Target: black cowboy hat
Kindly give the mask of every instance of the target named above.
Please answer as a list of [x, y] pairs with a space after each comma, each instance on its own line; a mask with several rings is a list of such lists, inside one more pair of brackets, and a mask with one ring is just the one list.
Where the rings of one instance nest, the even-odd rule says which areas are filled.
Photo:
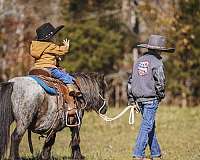
[[36, 40], [42, 40], [40, 41], [44, 40], [47, 40], [51, 38], [59, 31], [65, 26], [63, 25], [59, 26], [55, 28], [51, 23], [44, 23], [44, 24], [37, 28], [36, 31], [37, 37], [36, 35]]
[[159, 50], [165, 52], [174, 52], [175, 50], [175, 48], [166, 48], [165, 46], [166, 38], [164, 36], [156, 35], [151, 35], [149, 39], [147, 44], [140, 44], [136, 46], [138, 47], [150, 49]]

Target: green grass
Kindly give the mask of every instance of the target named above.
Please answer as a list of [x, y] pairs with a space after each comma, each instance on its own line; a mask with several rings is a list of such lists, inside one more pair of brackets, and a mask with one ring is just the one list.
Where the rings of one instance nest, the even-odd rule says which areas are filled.
[[[120, 119], [113, 122], [105, 122], [94, 112], [85, 114], [83, 125], [81, 131], [81, 146], [82, 152], [86, 157], [87, 160], [131, 160], [132, 149], [135, 142], [136, 137], [140, 123], [140, 114], [136, 115], [136, 122], [134, 126], [130, 126], [128, 123], [128, 118], [129, 114], [127, 113]], [[161, 106], [158, 110], [157, 115], [157, 128], [158, 137], [165, 160], [200, 160], [200, 107], [194, 108], [165, 107]], [[57, 134], [56, 142], [53, 148], [52, 153], [55, 158], [56, 159], [60, 160], [70, 156], [70, 150], [69, 146], [70, 138], [70, 133], [68, 127], [66, 129]], [[28, 147], [27, 138], [27, 134], [23, 139], [23, 140], [20, 146], [20, 152], [23, 157], [27, 159], [32, 159]], [[41, 149], [43, 141], [38, 139], [38, 135], [33, 134], [33, 143], [35, 152], [38, 153]], [[114, 116], [122, 110], [122, 108], [116, 109], [112, 108], [108, 111], [110, 116]], [[147, 150], [147, 156], [149, 153]]]

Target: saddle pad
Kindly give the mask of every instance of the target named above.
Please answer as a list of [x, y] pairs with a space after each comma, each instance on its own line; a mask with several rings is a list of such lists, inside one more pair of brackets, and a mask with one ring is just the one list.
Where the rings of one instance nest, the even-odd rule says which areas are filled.
[[49, 87], [43, 80], [38, 77], [34, 75], [30, 75], [28, 76], [32, 78], [48, 93], [49, 94], [54, 95], [58, 95], [58, 93], [56, 89], [56, 88]]

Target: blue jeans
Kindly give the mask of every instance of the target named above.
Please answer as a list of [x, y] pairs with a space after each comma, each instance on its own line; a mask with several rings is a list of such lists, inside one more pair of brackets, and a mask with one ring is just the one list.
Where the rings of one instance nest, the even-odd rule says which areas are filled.
[[161, 156], [161, 152], [160, 147], [157, 140], [155, 130], [155, 119], [156, 111], [158, 107], [158, 100], [151, 100], [153, 101], [142, 102], [138, 104], [141, 110], [142, 118], [142, 120], [139, 132], [137, 138], [135, 147], [133, 152], [133, 156], [136, 157], [141, 158], [145, 157], [145, 150], [147, 146], [148, 145], [149, 145], [152, 158]]
[[64, 83], [67, 84], [74, 84], [75, 78], [68, 73], [61, 70], [57, 68], [48, 68], [48, 71], [50, 71], [52, 76], [53, 77], [58, 79]]

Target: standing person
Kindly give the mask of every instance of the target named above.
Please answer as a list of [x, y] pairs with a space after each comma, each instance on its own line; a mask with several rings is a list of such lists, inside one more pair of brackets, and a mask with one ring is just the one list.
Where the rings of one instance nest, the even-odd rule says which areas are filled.
[[157, 139], [155, 129], [156, 124], [155, 121], [156, 111], [158, 107], [159, 103], [165, 96], [165, 77], [162, 59], [161, 52], [174, 52], [174, 48], [165, 48], [165, 37], [158, 35], [151, 35], [149, 39], [148, 44], [141, 44], [137, 47], [147, 48], [149, 52], [147, 52], [136, 61], [133, 67], [132, 75], [130, 77], [128, 83], [128, 104], [130, 105], [137, 102], [138, 107], [141, 112], [142, 116], [142, 120], [139, 132], [137, 138], [133, 153], [133, 157], [138, 160], [147, 160], [145, 157], [145, 150], [148, 144], [149, 145], [151, 154], [151, 159], [157, 159], [155, 158], [161, 159], [162, 156], [160, 146]]
[[69, 40], [67, 39], [63, 40], [63, 45], [57, 45], [56, 42], [56, 35], [64, 26], [62, 25], [58, 27], [55, 28], [51, 23], [44, 23], [44, 24], [37, 28], [36, 31], [37, 37], [36, 35], [36, 40], [32, 41], [30, 49], [30, 53], [33, 58], [35, 58], [35, 62], [33, 68], [31, 69], [44, 69], [50, 72], [52, 77], [56, 78], [63, 82], [65, 84], [66, 84], [69, 90], [69, 94], [72, 95], [81, 95], [80, 91], [75, 87], [75, 78], [68, 73], [59, 68], [59, 63], [60, 59], [68, 53], [69, 49]]

